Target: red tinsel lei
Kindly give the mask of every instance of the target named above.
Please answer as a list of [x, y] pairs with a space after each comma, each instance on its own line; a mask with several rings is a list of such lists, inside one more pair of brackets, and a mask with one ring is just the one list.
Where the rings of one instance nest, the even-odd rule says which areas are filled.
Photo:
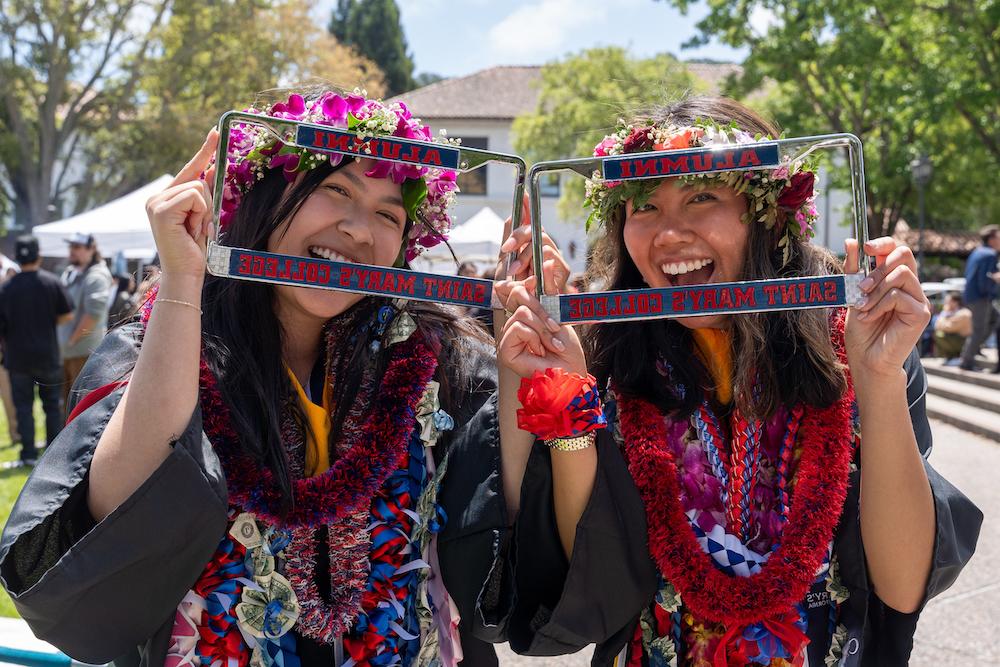
[[[674, 585], [685, 603], [698, 617], [731, 627], [747, 625], [782, 614], [804, 599], [839, 520], [847, 492], [849, 467], [853, 451], [852, 426], [853, 387], [848, 375], [848, 389], [838, 402], [826, 409], [806, 409], [798, 432], [804, 449], [798, 467], [796, 490], [779, 546], [759, 572], [749, 577], [732, 577], [718, 569], [697, 542], [681, 506], [678, 473], [668, 444], [663, 414], [646, 400], [621, 396], [618, 400], [621, 432], [625, 442], [625, 456], [631, 474], [646, 507], [650, 553], [663, 576]], [[843, 363], [847, 363], [843, 343], [843, 313], [833, 320], [835, 350]]]
[[[277, 527], [291, 529], [339, 522], [351, 514], [370, 505], [372, 498], [396, 469], [407, 449], [409, 435], [412, 431], [415, 408], [437, 367], [437, 358], [418, 331], [406, 340], [395, 344], [373, 406], [355, 445], [322, 474], [293, 480], [292, 489], [295, 506], [287, 512], [282, 510], [281, 493], [271, 471], [243, 452], [232, 426], [228, 408], [218, 389], [216, 379], [202, 357], [199, 380], [203, 427], [220, 459], [225, 474], [230, 503], [255, 514], [257, 518]], [[157, 294], [152, 289], [140, 311], [144, 325], [148, 320]]]
[[258, 518], [276, 526], [292, 528], [335, 522], [369, 504], [373, 496], [395, 469], [407, 446], [408, 436], [413, 427], [413, 408], [436, 369], [437, 361], [422, 341], [419, 333], [415, 333], [406, 341], [396, 344], [369, 419], [364, 424], [365, 433], [359, 442], [322, 474], [293, 481], [294, 508], [286, 513], [281, 511], [281, 495], [271, 472], [238, 450], [238, 442], [232, 429], [227, 407], [218, 392], [214, 376], [202, 361], [201, 398], [204, 428], [222, 461], [231, 502], [256, 514]]

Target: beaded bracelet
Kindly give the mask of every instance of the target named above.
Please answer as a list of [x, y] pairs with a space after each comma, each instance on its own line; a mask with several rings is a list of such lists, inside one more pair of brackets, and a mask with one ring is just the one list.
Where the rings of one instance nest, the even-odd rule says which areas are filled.
[[546, 440], [543, 443], [550, 448], [555, 450], [567, 452], [584, 450], [593, 445], [596, 440], [596, 433], [592, 431], [580, 436], [569, 438], [557, 438]]

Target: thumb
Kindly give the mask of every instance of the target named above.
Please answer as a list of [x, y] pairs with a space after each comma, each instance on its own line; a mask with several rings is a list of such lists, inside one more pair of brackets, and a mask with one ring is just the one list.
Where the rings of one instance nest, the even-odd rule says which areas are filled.
[[860, 271], [859, 262], [858, 241], [855, 239], [845, 239], [845, 250], [844, 273], [849, 274], [857, 273]]

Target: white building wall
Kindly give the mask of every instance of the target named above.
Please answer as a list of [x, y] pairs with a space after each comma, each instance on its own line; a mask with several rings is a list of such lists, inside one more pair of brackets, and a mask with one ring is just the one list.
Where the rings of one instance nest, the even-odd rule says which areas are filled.
[[[516, 170], [511, 164], [491, 163], [482, 168], [487, 170], [487, 195], [459, 194], [454, 212], [455, 224], [460, 224], [474, 215], [486, 205], [503, 218], [511, 216]], [[540, 196], [542, 225], [557, 243], [569, 262], [574, 272], [583, 271], [587, 245], [582, 213], [577, 221], [569, 221], [559, 218], [557, 208], [558, 196]], [[422, 119], [431, 125], [435, 132], [442, 127], [446, 128], [449, 137], [487, 137], [489, 151], [514, 154], [510, 129], [511, 123], [506, 120], [439, 120], [426, 117]], [[569, 257], [569, 250], [571, 243], [575, 245], [575, 257]], [[501, 239], [503, 229], [499, 228], [495, 231], [497, 240]], [[563, 178], [577, 177], [565, 174]]]

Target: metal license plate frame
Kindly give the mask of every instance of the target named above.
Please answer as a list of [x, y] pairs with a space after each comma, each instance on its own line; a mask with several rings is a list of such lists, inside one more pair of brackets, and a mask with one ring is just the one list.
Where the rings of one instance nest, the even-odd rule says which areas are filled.
[[[224, 245], [219, 238], [222, 197], [215, 196], [213, 218], [216, 232], [207, 249], [207, 269], [214, 276], [276, 284], [282, 284], [491, 309], [493, 300], [493, 280], [423, 272], [400, 268], [357, 264], [271, 253]], [[371, 158], [467, 173], [494, 163], [511, 164], [515, 169], [512, 205], [512, 226], [520, 226], [527, 169], [525, 161], [517, 155], [439, 143], [385, 136], [359, 138], [355, 132], [346, 129], [238, 111], [231, 111], [222, 115], [218, 123], [219, 135], [214, 190], [218, 194], [223, 190], [227, 164], [227, 148], [233, 124], [250, 124], [262, 127], [283, 143], [319, 153]]]
[[[664, 288], [651, 288], [554, 295], [544, 293], [544, 281], [536, 281], [536, 295], [545, 309], [557, 322], [571, 324], [657, 319], [855, 305], [862, 296], [858, 284], [874, 266], [874, 259], [866, 256], [862, 247], [869, 237], [862, 142], [854, 134], [841, 133], [765, 141], [754, 143], [536, 162], [528, 171], [528, 189], [531, 220], [539, 224], [532, 224], [532, 262], [537, 272], [542, 262], [542, 229], [538, 181], [544, 174], [567, 171], [598, 180], [629, 180], [716, 173], [778, 167], [783, 156], [800, 162], [818, 151], [846, 149], [852, 196], [851, 207], [855, 238], [859, 239], [861, 273], [832, 276], [806, 276], [786, 279]], [[785, 299], [777, 289], [792, 296]], [[816, 298], [817, 280], [821, 288]]]

